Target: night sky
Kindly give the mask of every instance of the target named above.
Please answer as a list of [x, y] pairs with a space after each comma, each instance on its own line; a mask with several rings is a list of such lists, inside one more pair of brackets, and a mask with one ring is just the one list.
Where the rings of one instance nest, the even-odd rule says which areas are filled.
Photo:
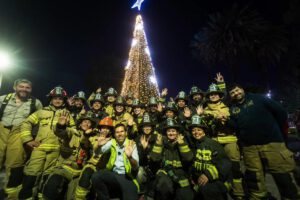
[[[92, 88], [85, 83], [93, 64], [109, 57], [115, 58], [120, 71], [123, 71], [128, 59], [128, 55], [131, 43], [135, 20], [138, 11], [130, 8], [134, 4], [135, 0], [78, 1], [28, 0], [24, 1], [16, 0], [2, 0], [0, 4], [0, 49], [5, 48], [12, 52], [17, 62], [14, 70], [5, 73], [1, 94], [11, 91], [13, 80], [20, 77], [28, 78], [34, 82], [33, 95], [43, 100], [50, 89], [57, 85], [63, 86], [71, 96], [78, 90], [89, 92], [97, 87]], [[208, 15], [230, 7], [237, 2], [240, 6], [248, 4], [253, 8], [258, 10], [263, 17], [275, 24], [280, 23], [284, 12], [288, 9], [288, 1], [260, 0], [255, 1], [211, 0], [145, 0], [141, 12], [143, 19], [148, 42], [160, 89], [168, 87], [171, 95], [176, 95], [179, 90], [189, 91], [190, 87], [194, 84], [205, 90], [212, 81], [216, 72], [220, 71], [228, 78], [230, 73], [223, 65], [213, 69], [209, 69], [194, 58], [191, 53], [190, 44], [194, 34], [204, 26], [208, 20]], [[262, 78], [253, 71], [247, 69], [240, 75], [244, 83], [254, 82], [260, 84]], [[115, 79], [111, 85], [116, 87], [120, 90], [122, 79]], [[98, 74], [100, 86], [103, 74]], [[105, 76], [114, 76], [114, 74], [105, 74]], [[271, 86], [276, 87], [276, 83]]]

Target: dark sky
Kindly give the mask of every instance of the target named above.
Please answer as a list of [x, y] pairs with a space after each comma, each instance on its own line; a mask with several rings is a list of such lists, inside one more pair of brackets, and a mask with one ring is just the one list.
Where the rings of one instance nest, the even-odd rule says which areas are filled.
[[[135, 0], [79, 1], [30, 0], [23, 1], [17, 0], [2, 0], [0, 4], [0, 46], [12, 51], [17, 61], [15, 69], [4, 74], [3, 87], [0, 94], [10, 91], [14, 78], [25, 77], [31, 79], [34, 84], [34, 95], [40, 98], [44, 98], [51, 88], [57, 85], [62, 85], [71, 95], [80, 90], [88, 91], [84, 81], [93, 61], [112, 55], [118, 58], [121, 72], [127, 62], [137, 10], [129, 9]], [[253, 8], [257, 9], [266, 19], [279, 24], [283, 14], [288, 8], [288, 1], [260, 0], [251, 1], [241, 0], [180, 0], [145, 0], [141, 13], [143, 17], [145, 29], [152, 58], [160, 88], [166, 87], [170, 89], [171, 95], [175, 95], [180, 90], [189, 91], [190, 87], [195, 84], [206, 90], [207, 86], [212, 80], [216, 72], [220, 71], [224, 73], [226, 78], [228, 71], [221, 66], [216, 69], [209, 70], [194, 58], [191, 54], [190, 43], [195, 33], [206, 25], [209, 14], [229, 8], [233, 3], [237, 2], [241, 5], [249, 4]], [[260, 77], [253, 72], [248, 71], [241, 74], [245, 82], [249, 81], [260, 82]], [[99, 74], [99, 81], [100, 85], [103, 74]], [[121, 80], [111, 85], [121, 85]]]

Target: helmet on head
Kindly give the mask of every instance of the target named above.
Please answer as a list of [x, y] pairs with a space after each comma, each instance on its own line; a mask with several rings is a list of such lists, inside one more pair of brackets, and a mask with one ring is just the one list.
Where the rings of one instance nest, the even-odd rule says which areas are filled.
[[142, 108], [145, 106], [143, 103], [141, 103], [139, 99], [134, 99], [133, 102], [132, 107], [135, 108], [139, 107]]
[[191, 119], [191, 124], [188, 125], [189, 129], [191, 129], [195, 127], [198, 127], [206, 129], [207, 127], [207, 126], [204, 120], [198, 115], [193, 115]]
[[90, 101], [91, 105], [95, 102], [97, 102], [97, 101], [102, 103], [103, 105], [105, 102], [101, 94], [102, 93], [96, 93], [94, 98]]
[[105, 94], [105, 97], [110, 96], [115, 96], [116, 97], [118, 95], [116, 90], [115, 89], [111, 87], [112, 88], [109, 88]]
[[223, 97], [224, 96], [224, 92], [218, 87], [219, 86], [213, 83], [209, 86], [209, 87], [207, 91], [205, 96], [208, 97], [209, 97], [210, 94], [215, 94], [215, 93], [220, 95], [220, 97]]
[[100, 120], [98, 125], [99, 127], [104, 126], [112, 127], [113, 129], [114, 125], [113, 127], [113, 122], [112, 118], [108, 117], [103, 118], [102, 120]]
[[151, 106], [157, 106], [158, 102], [156, 97], [150, 97], [149, 100], [148, 105]]
[[56, 97], [63, 97], [65, 100], [67, 97], [67, 92], [60, 86], [59, 86], [55, 87], [55, 88], [51, 90], [47, 96], [47, 97], [51, 98]]
[[125, 98], [126, 100], [131, 99], [135, 98], [133, 97], [133, 93], [130, 91], [129, 91]]
[[94, 118], [93, 118], [91, 113], [88, 112], [87, 114], [81, 116], [77, 121], [77, 125], [79, 126], [83, 120], [90, 120], [91, 124], [92, 124], [91, 128], [95, 128], [96, 124], [96, 122]]
[[203, 96], [204, 94], [204, 92], [196, 86], [193, 86], [190, 91], [190, 94], [189, 95], [191, 99], [193, 96], [194, 95], [199, 94]]
[[149, 114], [148, 113], [144, 113], [142, 120], [142, 121], [139, 126], [140, 127], [142, 127], [148, 125], [154, 127], [152, 126], [156, 126], [155, 125], [152, 120]]
[[115, 102], [114, 101], [114, 106], [121, 105], [121, 106], [125, 106], [126, 103], [125, 102], [123, 97], [122, 96], [118, 96]]
[[176, 106], [174, 102], [173, 101], [169, 101], [164, 109], [164, 113], [167, 111], [174, 111], [172, 112], [177, 113], [177, 111], [178, 111]]
[[166, 123], [163, 128], [163, 132], [165, 133], [167, 129], [172, 128], [176, 129], [177, 130], [181, 129], [180, 128], [180, 127], [178, 123], [175, 119], [169, 118], [166, 120]]
[[75, 99], [81, 99], [85, 102], [86, 101], [85, 94], [83, 91], [80, 91], [76, 93], [73, 97]]
[[180, 91], [176, 97], [175, 99], [176, 103], [178, 100], [182, 100], [187, 101], [187, 96], [185, 92], [184, 91]]

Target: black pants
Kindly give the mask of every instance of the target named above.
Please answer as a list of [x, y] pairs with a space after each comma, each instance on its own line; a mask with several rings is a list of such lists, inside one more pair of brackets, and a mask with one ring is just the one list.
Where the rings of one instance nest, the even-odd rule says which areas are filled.
[[190, 186], [185, 187], [181, 187], [176, 183], [173, 182], [170, 177], [162, 173], [158, 174], [155, 181], [155, 198], [153, 199], [166, 200], [174, 199], [177, 200], [191, 200], [194, 198], [193, 191]]
[[97, 199], [100, 200], [108, 200], [111, 198], [119, 198], [122, 200], [137, 200], [138, 198], [138, 191], [137, 187], [133, 182], [131, 178], [123, 174], [119, 174], [109, 171], [100, 171], [95, 173], [92, 177], [92, 185], [97, 195]]
[[220, 181], [215, 181], [213, 182], [209, 182], [204, 186], [200, 186], [198, 192], [196, 192], [195, 199], [212, 200], [226, 200], [227, 198], [227, 190], [224, 184]]

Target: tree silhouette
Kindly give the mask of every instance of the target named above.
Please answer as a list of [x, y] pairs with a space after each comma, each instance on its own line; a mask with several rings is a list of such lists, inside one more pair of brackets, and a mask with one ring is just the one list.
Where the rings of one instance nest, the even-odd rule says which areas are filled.
[[283, 53], [287, 51], [288, 47], [288, 41], [282, 28], [272, 25], [259, 14], [256, 10], [252, 9], [248, 6], [241, 8], [235, 4], [229, 9], [221, 13], [219, 12], [209, 15], [209, 20], [206, 27], [203, 27], [194, 37], [191, 44], [193, 50], [193, 54], [206, 65], [210, 67], [214, 67], [219, 64], [226, 65], [231, 71], [234, 81], [237, 81], [237, 75], [241, 65], [246, 62], [257, 69], [262, 70], [264, 76], [266, 75], [268, 67], [272, 67], [278, 64]]

